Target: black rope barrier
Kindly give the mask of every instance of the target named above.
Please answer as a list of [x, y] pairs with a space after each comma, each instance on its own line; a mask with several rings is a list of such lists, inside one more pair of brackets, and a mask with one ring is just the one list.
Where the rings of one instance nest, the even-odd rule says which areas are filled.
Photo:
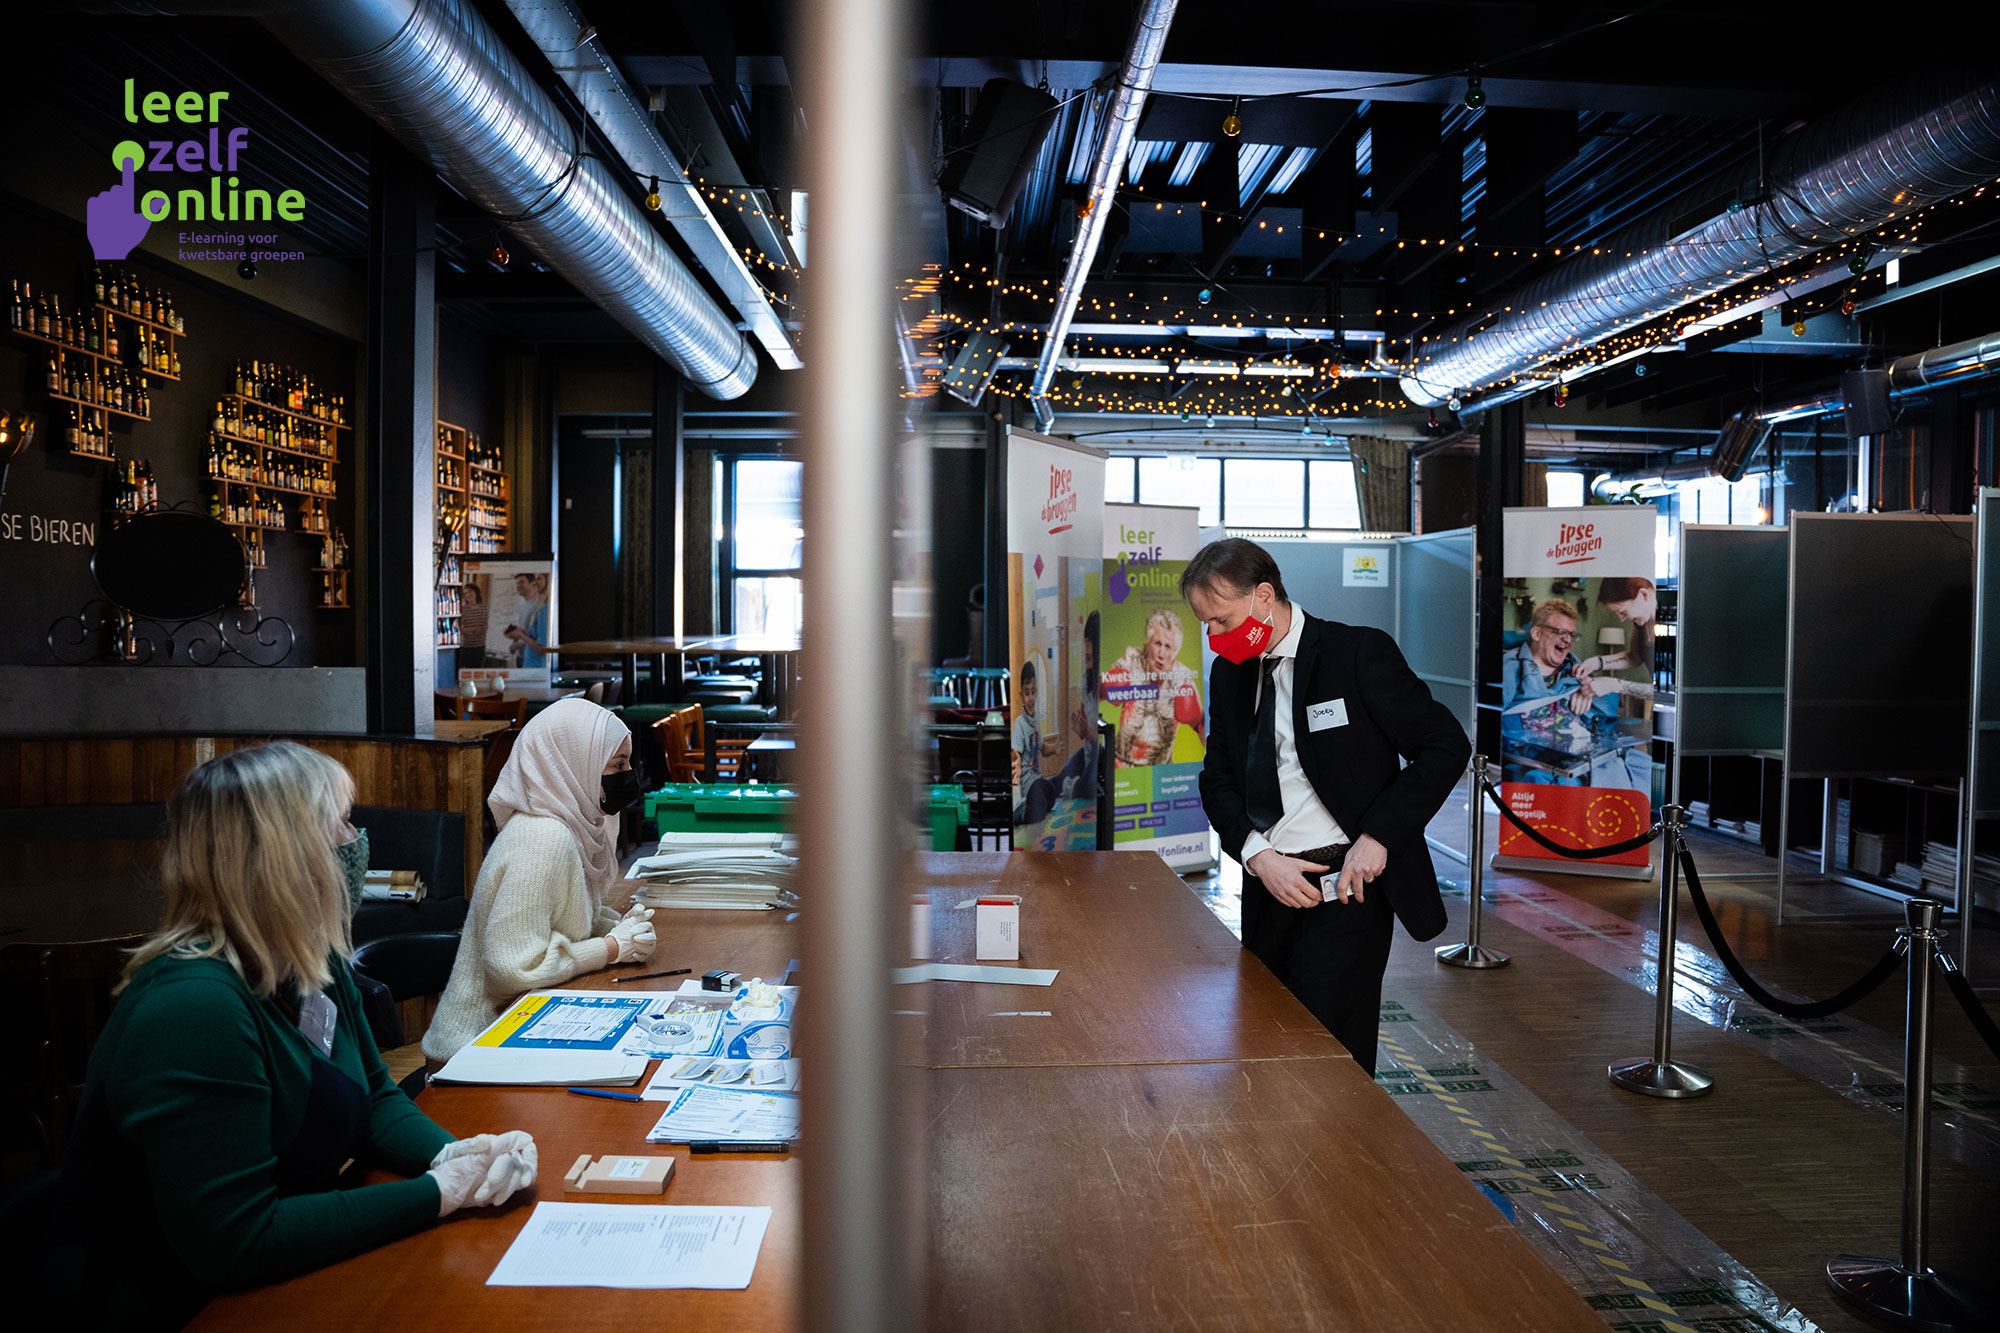
[[1504, 817], [1537, 844], [1565, 858], [1581, 860], [1594, 860], [1623, 854], [1646, 846], [1660, 836], [1664, 826], [1656, 821], [1648, 831], [1642, 835], [1613, 844], [1588, 849], [1565, 847], [1551, 840], [1539, 831], [1523, 821], [1506, 806], [1495, 787], [1482, 783], [1482, 787]]
[[1939, 954], [1939, 965], [1948, 987], [1969, 1020], [1996, 1058], [2000, 1058], [2000, 1027], [1987, 1011], [1960, 970], [1943, 954]]
[[1817, 1019], [1844, 1010], [1869, 994], [1895, 973], [1902, 961], [1907, 942], [1900, 939], [1858, 980], [1837, 994], [1823, 1001], [1802, 1003], [1782, 1000], [1760, 985], [1736, 957], [1724, 937], [1703, 891], [1691, 852], [1681, 848], [1680, 861], [1691, 899], [1701, 923], [1725, 968], [1746, 993], [1760, 1004], [1785, 1017], [1797, 1020]]

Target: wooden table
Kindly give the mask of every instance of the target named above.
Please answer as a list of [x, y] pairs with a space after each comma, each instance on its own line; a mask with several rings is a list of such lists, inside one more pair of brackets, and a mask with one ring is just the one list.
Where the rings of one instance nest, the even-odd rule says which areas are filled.
[[[505, 702], [523, 699], [545, 705], [562, 699], [582, 696], [586, 692], [584, 688], [572, 686], [518, 686], [509, 684], [502, 693], [497, 694], [482, 690], [477, 697], [482, 700]], [[455, 702], [463, 701], [464, 697], [455, 689], [438, 689], [434, 692], [440, 697]]]
[[[958, 1332], [1067, 1328], [1423, 1330], [1600, 1333], [1602, 1323], [1405, 1115], [1151, 853], [929, 854], [918, 859], [932, 906], [932, 957], [969, 962], [972, 912], [954, 904], [994, 889], [1023, 896], [1024, 965], [1061, 969], [1048, 989], [934, 982], [897, 988], [929, 1009], [924, 1088], [928, 1326]], [[685, 1150], [642, 1144], [660, 1109], [532, 1090], [435, 1086], [419, 1103], [453, 1134], [526, 1127], [539, 1142], [543, 1177], [530, 1196], [497, 1213], [478, 1210], [319, 1273], [212, 1303], [193, 1327], [244, 1330], [297, 1324], [306, 1313], [330, 1326], [556, 1330], [592, 1320], [782, 1330], [800, 1325], [800, 1164], [792, 1158], [689, 1159]], [[677, 1204], [767, 1204], [775, 1209], [750, 1287], [743, 1292], [496, 1289], [483, 1285], [537, 1199], [608, 1200], [562, 1193], [561, 1172], [582, 1152], [669, 1153], [681, 1159], [665, 1200]], [[722, 967], [775, 978], [798, 953], [793, 923], [780, 914], [660, 911], [660, 946], [642, 970]], [[839, 1003], [838, 977], [818, 987], [808, 978], [807, 1003]], [[671, 990], [678, 978], [636, 984]]]
[[676, 636], [592, 641], [578, 641], [557, 645], [548, 649], [549, 655], [562, 655], [622, 658], [623, 700], [627, 703], [638, 703], [636, 663], [640, 656], [656, 658], [654, 680], [656, 691], [664, 687], [666, 658], [704, 649], [713, 641], [705, 637], [680, 637]]
[[792, 697], [796, 683], [796, 668], [801, 646], [798, 636], [744, 635], [717, 636], [704, 642], [700, 651], [726, 655], [757, 656], [760, 660], [760, 682], [758, 703], [776, 707], [778, 720], [789, 720], [792, 716]]
[[434, 722], [434, 734], [442, 738], [461, 740], [483, 739], [495, 733], [509, 729], [512, 725], [510, 720], [503, 718], [475, 718], [471, 719], [439, 719]]

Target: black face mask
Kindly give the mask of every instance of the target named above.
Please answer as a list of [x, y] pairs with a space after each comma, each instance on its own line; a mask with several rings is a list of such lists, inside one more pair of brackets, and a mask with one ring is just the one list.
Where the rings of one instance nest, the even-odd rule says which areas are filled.
[[636, 803], [643, 794], [643, 783], [640, 773], [635, 769], [627, 769], [603, 775], [601, 809], [608, 814], [616, 814]]

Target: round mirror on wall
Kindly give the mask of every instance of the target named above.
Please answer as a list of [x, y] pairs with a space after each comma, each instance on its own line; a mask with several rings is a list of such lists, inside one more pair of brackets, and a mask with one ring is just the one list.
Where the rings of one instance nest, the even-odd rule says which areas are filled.
[[247, 555], [234, 530], [206, 514], [184, 510], [157, 510], [135, 515], [101, 533], [92, 562], [92, 575], [105, 598], [135, 615], [161, 621], [181, 621], [200, 618], [234, 605], [247, 575]]

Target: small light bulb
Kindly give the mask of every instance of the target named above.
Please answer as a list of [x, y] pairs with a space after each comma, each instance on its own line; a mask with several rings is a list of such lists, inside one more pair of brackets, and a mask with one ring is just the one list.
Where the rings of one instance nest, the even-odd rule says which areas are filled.
[[658, 211], [661, 206], [661, 198], [658, 187], [658, 178], [655, 176], [650, 178], [649, 191], [644, 200], [645, 208], [649, 211]]

